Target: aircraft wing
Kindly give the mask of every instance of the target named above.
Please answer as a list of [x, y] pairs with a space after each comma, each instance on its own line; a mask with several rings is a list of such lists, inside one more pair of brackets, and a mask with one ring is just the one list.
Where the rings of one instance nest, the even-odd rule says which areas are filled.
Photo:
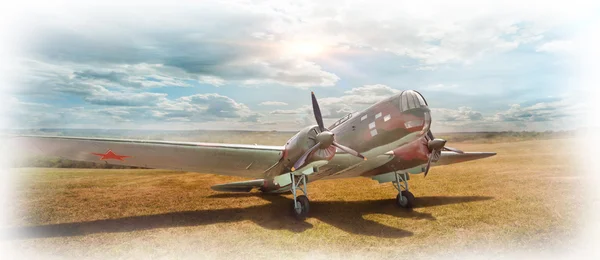
[[489, 157], [496, 155], [496, 152], [469, 152], [459, 153], [446, 151], [442, 151], [437, 162], [433, 162], [432, 165], [435, 166], [445, 165], [457, 163], [474, 160], [481, 159]]
[[23, 136], [9, 137], [9, 148], [14, 154], [16, 148], [19, 155], [35, 155], [54, 156], [78, 161], [82, 161], [151, 168], [168, 169], [225, 175], [258, 178], [263, 178], [265, 170], [280, 160], [284, 146], [246, 145], [208, 143], [135, 140], [69, 137]]

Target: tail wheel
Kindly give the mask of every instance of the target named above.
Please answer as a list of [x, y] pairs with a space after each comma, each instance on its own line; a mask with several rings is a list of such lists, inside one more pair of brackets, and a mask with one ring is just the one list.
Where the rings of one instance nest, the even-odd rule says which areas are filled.
[[296, 202], [293, 203], [292, 212], [295, 218], [299, 220], [305, 220], [308, 214], [309, 210], [309, 200], [306, 196], [302, 195], [301, 195], [296, 198]]
[[406, 208], [408, 209], [413, 208], [413, 207], [415, 204], [415, 198], [413, 194], [410, 192], [405, 190], [403, 191], [397, 195], [396, 200], [397, 205], [402, 208]]

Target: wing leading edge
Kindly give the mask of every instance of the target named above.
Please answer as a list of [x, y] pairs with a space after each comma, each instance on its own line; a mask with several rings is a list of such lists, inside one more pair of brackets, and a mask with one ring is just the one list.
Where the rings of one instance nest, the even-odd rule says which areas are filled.
[[11, 147], [16, 147], [21, 155], [36, 155], [55, 156], [77, 161], [102, 162], [113, 164], [151, 168], [168, 169], [244, 177], [260, 178], [264, 176], [264, 171], [280, 159], [284, 146], [276, 146], [185, 142], [114, 139], [67, 137], [31, 136], [18, 136], [10, 138]]
[[442, 151], [439, 159], [437, 162], [431, 163], [435, 166], [445, 165], [457, 163], [474, 160], [481, 159], [489, 157], [496, 155], [496, 152], [470, 152], [458, 153], [454, 152]]

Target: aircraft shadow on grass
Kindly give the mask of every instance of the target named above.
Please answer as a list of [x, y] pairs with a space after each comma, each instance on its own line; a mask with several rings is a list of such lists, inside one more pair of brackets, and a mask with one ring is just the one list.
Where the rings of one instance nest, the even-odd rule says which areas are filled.
[[[266, 229], [279, 230], [287, 230], [298, 233], [314, 227], [309, 223], [295, 220], [291, 214], [291, 199], [282, 196], [256, 193], [246, 194], [218, 194], [210, 197], [217, 198], [224, 198], [258, 196], [272, 203], [242, 208], [189, 211], [176, 212], [152, 215], [126, 217], [113, 219], [68, 223], [12, 228], [1, 232], [9, 239], [27, 239], [53, 237], [79, 236], [100, 233], [127, 232], [163, 228], [208, 225], [212, 224], [244, 221], [249, 220]], [[399, 209], [395, 204], [393, 200], [384, 200], [348, 201], [311, 201], [309, 218], [314, 218], [347, 232], [355, 234], [388, 238], [397, 238], [411, 236], [412, 232], [385, 225], [362, 218], [366, 214], [383, 214], [401, 218], [436, 220], [430, 213], [422, 213], [412, 210]], [[450, 197], [431, 196], [417, 198], [415, 208], [421, 208], [444, 205], [479, 201], [492, 199], [492, 197], [478, 196]]]

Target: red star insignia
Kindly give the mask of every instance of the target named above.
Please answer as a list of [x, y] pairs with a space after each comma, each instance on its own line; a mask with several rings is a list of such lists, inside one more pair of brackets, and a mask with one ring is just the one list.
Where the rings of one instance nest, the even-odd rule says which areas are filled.
[[109, 149], [105, 154], [93, 153], [92, 154], [94, 155], [101, 156], [100, 160], [104, 160], [113, 159], [123, 161], [124, 158], [132, 157], [130, 156], [122, 155], [118, 155], [113, 152]]

